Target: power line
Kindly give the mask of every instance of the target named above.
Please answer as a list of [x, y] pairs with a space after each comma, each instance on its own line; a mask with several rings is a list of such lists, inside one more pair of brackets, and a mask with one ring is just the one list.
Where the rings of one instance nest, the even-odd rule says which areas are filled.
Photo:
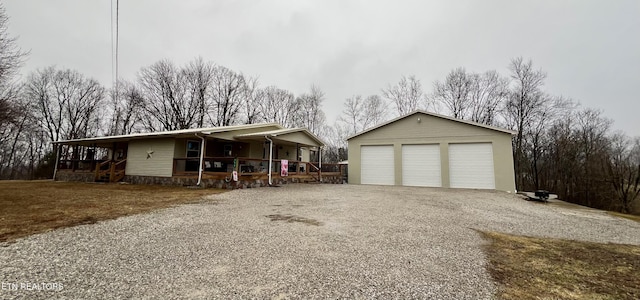
[[116, 31], [115, 52], [115, 73], [116, 79], [115, 83], [116, 93], [116, 98], [117, 100], [118, 88], [118, 76], [119, 60], [118, 62], [119, 54], [119, 0], [116, 0]]

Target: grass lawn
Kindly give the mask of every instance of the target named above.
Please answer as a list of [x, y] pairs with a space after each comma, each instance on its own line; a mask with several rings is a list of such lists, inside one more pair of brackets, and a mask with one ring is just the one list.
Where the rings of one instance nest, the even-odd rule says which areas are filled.
[[169, 207], [179, 204], [196, 202], [201, 200], [203, 196], [223, 192], [216, 189], [195, 189], [183, 187], [171, 187], [144, 185], [88, 183], [43, 181], [0, 181], [0, 242], [10, 242], [18, 238], [59, 228], [77, 225], [94, 223], [101, 220], [113, 219], [123, 216], [146, 212], [156, 209]]
[[502, 285], [498, 295], [499, 299], [640, 299], [640, 246], [613, 244], [604, 244], [556, 239], [516, 236], [492, 232], [482, 232], [483, 236], [491, 242], [487, 247], [488, 258], [490, 262], [489, 271], [493, 278]]

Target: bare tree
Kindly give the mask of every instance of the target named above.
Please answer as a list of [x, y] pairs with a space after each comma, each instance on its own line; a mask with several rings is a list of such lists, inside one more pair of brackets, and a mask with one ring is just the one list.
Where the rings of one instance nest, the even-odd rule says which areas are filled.
[[100, 105], [105, 95], [105, 89], [95, 79], [87, 78], [76, 71], [68, 70], [56, 70], [53, 66], [33, 72], [28, 78], [25, 90], [26, 96], [33, 101], [34, 120], [46, 131], [51, 142], [63, 139], [75, 139], [95, 135], [98, 131], [100, 112]]
[[473, 74], [471, 82], [470, 91], [471, 106], [469, 120], [489, 125], [496, 125], [501, 108], [507, 100], [509, 93], [509, 80], [503, 77], [496, 71], [488, 71], [482, 74]]
[[205, 117], [207, 113], [207, 104], [214, 77], [216, 66], [210, 62], [206, 62], [200, 57], [187, 64], [188, 65], [181, 70], [185, 77], [186, 89], [187, 97], [189, 98], [188, 102], [197, 106], [196, 120], [194, 125], [197, 127], [204, 127], [205, 121]]
[[459, 119], [465, 119], [494, 126], [497, 121], [501, 107], [506, 100], [508, 93], [508, 80], [499, 75], [496, 71], [489, 71], [482, 74], [469, 73], [463, 68], [458, 68], [451, 71], [444, 82], [435, 81], [434, 86], [434, 91], [431, 97], [435, 104], [439, 104], [444, 107], [445, 113]]
[[372, 95], [365, 98], [364, 105], [364, 114], [362, 117], [362, 128], [363, 130], [377, 125], [387, 120], [387, 105], [381, 97], [377, 95]]
[[[8, 125], [20, 118], [21, 110], [17, 109], [16, 99], [20, 91], [20, 85], [14, 82], [14, 78], [17, 72], [22, 65], [23, 61], [27, 54], [18, 47], [17, 42], [17, 38], [9, 36], [8, 27], [9, 20], [4, 7], [0, 2], [0, 131], [6, 130], [5, 126], [10, 126]], [[3, 138], [0, 138], [1, 143]]]
[[17, 94], [15, 83], [13, 81], [16, 73], [22, 65], [24, 59], [28, 53], [21, 50], [18, 46], [16, 37], [11, 37], [8, 32], [8, 28], [9, 18], [6, 14], [4, 6], [0, 3], [0, 127], [11, 114], [9, 113], [10, 102]]
[[326, 144], [323, 151], [323, 161], [330, 163], [337, 163], [348, 159], [347, 152], [348, 154], [346, 138], [350, 135], [351, 130], [347, 124], [339, 122], [336, 122], [333, 127], [327, 126], [323, 131], [323, 137]]
[[383, 97], [384, 97], [394, 104], [400, 116], [405, 115], [418, 109], [427, 107], [426, 102], [427, 100], [423, 91], [420, 81], [413, 76], [403, 76], [397, 85], [391, 86], [390, 84], [387, 88], [382, 90]]
[[506, 103], [504, 116], [509, 127], [517, 132], [514, 142], [514, 163], [516, 171], [516, 184], [518, 188], [523, 187], [525, 178], [522, 166], [527, 163], [524, 154], [525, 129], [529, 127], [538, 110], [545, 106], [542, 104], [549, 99], [542, 91], [541, 88], [543, 86], [546, 75], [543, 71], [534, 69], [532, 61], [525, 62], [521, 57], [512, 60], [510, 65], [511, 77], [514, 82], [513, 87], [509, 95], [509, 99]]
[[211, 98], [211, 102], [209, 106], [208, 114], [210, 123], [214, 126], [227, 126], [235, 124], [240, 121], [240, 111], [242, 107], [243, 97], [245, 94], [245, 80], [243, 75], [221, 66], [214, 67], [214, 75], [212, 81]]
[[266, 96], [264, 90], [259, 88], [258, 78], [245, 78], [245, 84], [243, 89], [244, 111], [245, 124], [251, 124], [259, 122], [263, 118], [261, 114], [261, 108], [262, 104], [265, 100]]
[[278, 123], [286, 127], [291, 127], [295, 126], [295, 118], [300, 108], [299, 103], [295, 99], [294, 95], [288, 91], [272, 86], [270, 86], [260, 90], [265, 100], [258, 103], [260, 110], [259, 114], [263, 122], [273, 122]]
[[361, 95], [353, 95], [355, 96], [346, 99], [344, 105], [344, 109], [341, 116], [338, 117], [338, 121], [346, 124], [348, 128], [348, 132], [350, 132], [353, 134], [361, 130], [361, 126], [360, 124], [363, 107], [363, 100]]
[[305, 93], [299, 96], [296, 101], [298, 102], [299, 108], [296, 119], [296, 126], [304, 127], [315, 134], [319, 134], [322, 130], [326, 120], [324, 112], [322, 109], [322, 103], [324, 100], [324, 94], [319, 87], [312, 85], [309, 93]]
[[616, 195], [617, 201], [621, 211], [625, 213], [632, 213], [632, 205], [640, 196], [640, 138], [633, 140], [621, 133], [616, 133], [611, 138], [609, 156], [604, 170], [607, 175], [607, 180], [611, 185]]
[[442, 83], [438, 81], [434, 82], [434, 91], [432, 97], [435, 103], [443, 105], [447, 111], [446, 113], [455, 118], [464, 119], [467, 117], [467, 111], [470, 107], [472, 82], [473, 78], [472, 74], [468, 74], [464, 68], [458, 68], [453, 70], [447, 75], [446, 80]]
[[361, 131], [379, 124], [385, 120], [386, 114], [386, 106], [380, 96], [373, 95], [363, 99], [363, 97], [359, 95], [354, 95], [354, 96], [345, 100], [344, 107], [345, 107], [342, 113], [338, 118], [338, 122], [346, 124], [350, 134], [354, 134]]
[[125, 81], [120, 81], [118, 85], [117, 97], [113, 96], [115, 91], [111, 90], [111, 104], [112, 106], [110, 115], [111, 119], [109, 122], [109, 130], [108, 134], [113, 135], [122, 135], [140, 131], [138, 127], [142, 123], [141, 118], [143, 114], [144, 104], [144, 98], [142, 93], [138, 86], [134, 83]]
[[532, 181], [534, 189], [543, 189], [541, 176], [542, 168], [547, 167], [542, 165], [540, 161], [544, 160], [544, 152], [547, 151], [550, 140], [548, 133], [550, 125], [561, 119], [568, 117], [577, 106], [572, 101], [561, 97], [552, 98], [549, 96], [545, 95], [546, 99], [540, 103], [540, 107], [535, 112], [530, 123], [530, 126], [525, 129], [524, 153], [523, 154], [526, 158], [528, 164], [522, 166], [522, 172], [527, 172], [526, 178]]
[[197, 125], [200, 119], [199, 113], [201, 113], [202, 105], [198, 102], [198, 98], [189, 94], [187, 72], [179, 69], [171, 62], [167, 60], [162, 60], [141, 69], [138, 75], [138, 83], [144, 97], [144, 109], [147, 114], [142, 120], [147, 130], [174, 130], [191, 128]]

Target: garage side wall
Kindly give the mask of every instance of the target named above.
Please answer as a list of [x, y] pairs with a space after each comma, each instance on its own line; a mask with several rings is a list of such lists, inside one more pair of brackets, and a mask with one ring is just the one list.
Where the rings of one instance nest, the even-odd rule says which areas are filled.
[[[134, 140], [129, 142], [128, 149], [128, 154], [125, 173], [127, 175], [148, 176], [167, 177], [171, 177], [173, 172], [173, 162], [175, 147], [175, 139], [170, 138], [164, 139], [156, 139]], [[152, 152], [149, 156], [149, 152]]]
[[511, 139], [510, 134], [432, 116], [423, 114], [417, 113], [348, 140], [349, 176], [349, 184], [361, 184], [361, 166], [360, 147], [367, 145], [393, 145], [395, 153], [394, 158], [395, 185], [402, 185], [402, 144], [440, 144], [442, 187], [450, 188], [449, 175], [449, 144], [460, 143], [493, 143], [493, 154], [495, 181], [495, 188], [498, 190], [514, 192], [515, 187]]

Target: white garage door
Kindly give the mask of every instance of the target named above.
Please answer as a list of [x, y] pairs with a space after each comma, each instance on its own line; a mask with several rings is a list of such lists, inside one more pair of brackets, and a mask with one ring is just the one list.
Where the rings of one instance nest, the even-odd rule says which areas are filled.
[[394, 166], [394, 151], [393, 146], [361, 146], [361, 184], [395, 185]]
[[434, 145], [402, 145], [402, 179], [403, 185], [408, 186], [442, 187], [441, 178], [440, 144]]
[[475, 143], [471, 144], [449, 144], [449, 160], [450, 186], [454, 188], [466, 188], [489, 189], [495, 189], [495, 182], [493, 156], [491, 143]]

